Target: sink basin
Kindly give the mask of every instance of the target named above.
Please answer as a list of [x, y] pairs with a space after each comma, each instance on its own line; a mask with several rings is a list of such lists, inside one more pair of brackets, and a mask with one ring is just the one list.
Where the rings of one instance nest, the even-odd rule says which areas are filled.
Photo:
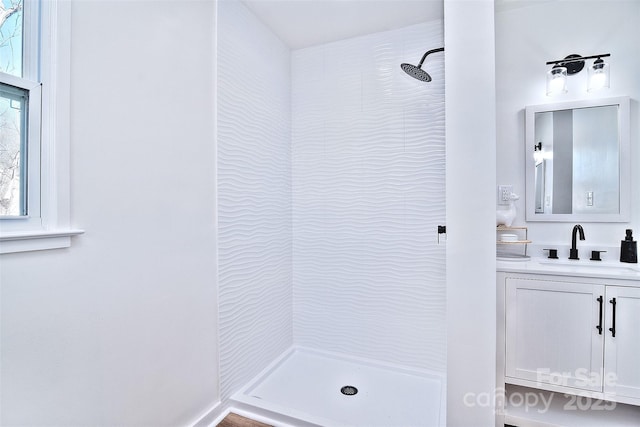
[[640, 267], [633, 265], [625, 265], [622, 263], [604, 262], [600, 261], [578, 260], [545, 259], [537, 261], [541, 264], [547, 266], [554, 266], [566, 269], [566, 268], [604, 272], [631, 273], [640, 273]]

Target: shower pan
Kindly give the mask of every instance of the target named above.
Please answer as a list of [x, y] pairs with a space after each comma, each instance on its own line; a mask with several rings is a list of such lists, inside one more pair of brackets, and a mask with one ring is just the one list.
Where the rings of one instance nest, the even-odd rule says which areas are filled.
[[278, 417], [284, 415], [286, 420], [299, 425], [300, 421], [319, 426], [355, 426], [378, 427], [401, 426], [445, 426], [446, 394], [444, 377], [440, 374], [401, 367], [324, 351], [294, 347], [259, 374], [255, 379], [233, 396], [233, 401], [239, 406], [244, 405], [248, 408], [258, 408], [266, 416]]
[[240, 0], [217, 2], [217, 114], [218, 274], [220, 326], [220, 390], [222, 403], [295, 426], [445, 426], [444, 394], [446, 386], [445, 246], [438, 243], [437, 227], [445, 220], [444, 54], [429, 56], [429, 85], [408, 78], [397, 64], [424, 54], [422, 63], [432, 47], [444, 44], [442, 19], [291, 49]]

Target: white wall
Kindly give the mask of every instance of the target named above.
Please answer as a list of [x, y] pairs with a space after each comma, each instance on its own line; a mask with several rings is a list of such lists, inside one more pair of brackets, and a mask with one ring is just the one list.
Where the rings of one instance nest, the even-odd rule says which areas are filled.
[[447, 426], [493, 426], [495, 417], [491, 401], [495, 392], [496, 300], [495, 283], [495, 112], [493, 0], [444, 0], [446, 91], [446, 162], [447, 264], [447, 422]]
[[[619, 247], [625, 228], [640, 229], [640, 192], [636, 191], [634, 183], [640, 182], [640, 173], [637, 166], [640, 162], [639, 136], [640, 110], [638, 106], [640, 95], [640, 1], [598, 1], [570, 1], [530, 2], [526, 7], [517, 7], [497, 12], [496, 20], [497, 130], [497, 179], [500, 184], [513, 184], [515, 192], [524, 197], [525, 176], [524, 171], [524, 106], [573, 100], [626, 95], [632, 97], [631, 112], [632, 131], [631, 136], [631, 185], [632, 189], [631, 220], [628, 224], [584, 223], [586, 242], [579, 242], [579, 248]], [[586, 69], [568, 79], [568, 93], [555, 97], [547, 97], [545, 90], [545, 74], [549, 68], [545, 62], [562, 58], [573, 53], [588, 55], [610, 52], [611, 89], [590, 93], [586, 91], [587, 77]], [[546, 223], [528, 222], [529, 236], [539, 248], [553, 247], [570, 245], [572, 223]], [[525, 197], [517, 202], [518, 215], [515, 225], [524, 225]], [[542, 255], [541, 250], [533, 255]]]
[[219, 400], [217, 389], [215, 213], [212, 80], [213, 42], [213, 8], [211, 2], [109, 1], [73, 2], [72, 7], [71, 215], [74, 225], [87, 231], [68, 249], [1, 256], [1, 425], [179, 425], [191, 422]]
[[434, 79], [429, 84], [407, 76], [400, 68], [402, 62], [417, 63], [426, 51], [443, 46], [442, 20], [293, 51], [293, 119], [294, 339], [297, 344], [444, 372], [446, 354], [445, 323], [445, 245], [437, 245], [437, 225], [444, 223], [445, 210], [444, 77], [444, 54], [439, 52], [428, 57], [424, 66]]
[[218, 3], [218, 105], [218, 193], [221, 398], [226, 399], [293, 344], [292, 326], [291, 155], [291, 82], [289, 49], [239, 1], [227, 0]]

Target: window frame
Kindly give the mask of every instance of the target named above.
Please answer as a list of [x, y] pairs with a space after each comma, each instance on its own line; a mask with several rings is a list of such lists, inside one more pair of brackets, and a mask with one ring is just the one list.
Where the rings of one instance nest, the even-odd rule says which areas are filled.
[[39, 20], [31, 19], [23, 26], [25, 33], [25, 44], [34, 42], [33, 36], [38, 38], [39, 44], [39, 68], [36, 61], [24, 60], [23, 70], [30, 70], [24, 75], [37, 75], [41, 92], [40, 136], [39, 181], [39, 215], [37, 219], [28, 212], [29, 220], [0, 218], [0, 254], [70, 247], [71, 243], [71, 236], [82, 234], [83, 230], [71, 227], [70, 220], [70, 191], [69, 168], [70, 126], [70, 27], [71, 23], [70, 2], [62, 0], [33, 1], [25, 0], [22, 12], [34, 14], [35, 6], [39, 5]]

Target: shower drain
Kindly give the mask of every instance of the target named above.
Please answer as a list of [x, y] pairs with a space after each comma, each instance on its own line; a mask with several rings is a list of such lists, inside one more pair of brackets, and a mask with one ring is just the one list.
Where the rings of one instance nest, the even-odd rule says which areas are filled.
[[344, 386], [340, 389], [341, 393], [345, 395], [350, 396], [354, 395], [358, 393], [358, 389], [356, 387], [348, 385], [347, 385], [345, 386]]

